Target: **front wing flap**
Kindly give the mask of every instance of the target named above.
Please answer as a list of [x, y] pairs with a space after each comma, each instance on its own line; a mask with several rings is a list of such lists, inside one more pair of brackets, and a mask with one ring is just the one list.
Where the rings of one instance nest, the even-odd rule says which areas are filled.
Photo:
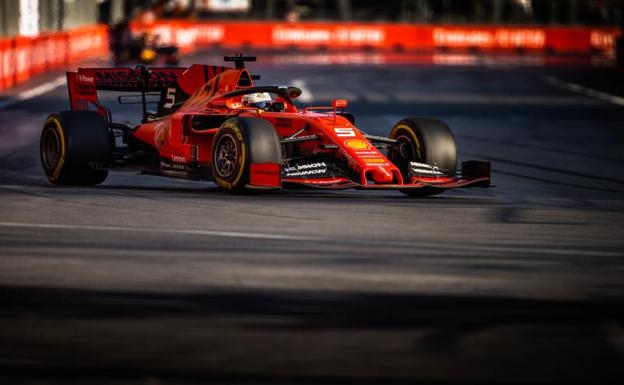
[[490, 162], [486, 161], [478, 161], [472, 160], [462, 162], [461, 172], [455, 175], [446, 175], [438, 171], [436, 167], [422, 163], [410, 164], [410, 180], [403, 184], [363, 184], [357, 183], [345, 177], [315, 178], [283, 178], [282, 181], [285, 186], [294, 185], [325, 189], [346, 189], [350, 188], [383, 190], [392, 189], [416, 189], [425, 187], [430, 188], [444, 189], [476, 187], [491, 187], [491, 169]]

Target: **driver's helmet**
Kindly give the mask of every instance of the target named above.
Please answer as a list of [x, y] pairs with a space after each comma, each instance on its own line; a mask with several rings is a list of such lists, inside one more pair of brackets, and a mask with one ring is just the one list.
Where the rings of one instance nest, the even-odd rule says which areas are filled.
[[263, 109], [269, 106], [272, 101], [271, 96], [265, 92], [260, 93], [255, 93], [247, 94], [242, 97], [242, 102], [243, 106], [256, 108]]

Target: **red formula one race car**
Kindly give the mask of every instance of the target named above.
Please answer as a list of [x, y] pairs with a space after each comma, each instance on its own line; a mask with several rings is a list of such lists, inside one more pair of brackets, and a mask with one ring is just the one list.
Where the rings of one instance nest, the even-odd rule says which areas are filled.
[[[455, 187], [490, 186], [490, 166], [488, 162], [474, 161], [462, 162], [462, 173], [456, 173], [456, 149], [453, 134], [446, 124], [433, 118], [405, 118], [391, 128], [389, 137], [367, 135], [355, 126], [353, 116], [345, 111], [346, 100], [333, 100], [331, 106], [298, 109], [293, 102], [301, 93], [300, 88], [284, 86], [255, 86], [253, 81], [260, 78], [245, 69], [245, 61], [254, 61], [253, 57], [233, 56], [224, 59], [235, 63], [235, 68], [195, 64], [188, 68], [83, 68], [67, 73], [71, 110], [50, 114], [44, 125], [41, 138], [40, 152], [43, 168], [50, 182], [56, 185], [95, 185], [104, 181], [109, 170], [124, 169], [149, 174], [196, 180], [212, 180], [226, 191], [233, 192], [255, 189], [302, 187], [336, 189], [397, 189], [408, 195], [419, 196], [433, 195]], [[98, 90], [135, 92], [143, 107], [143, 123], [135, 126], [114, 122], [110, 110], [98, 102]], [[153, 98], [158, 110], [151, 112], [146, 107]]]

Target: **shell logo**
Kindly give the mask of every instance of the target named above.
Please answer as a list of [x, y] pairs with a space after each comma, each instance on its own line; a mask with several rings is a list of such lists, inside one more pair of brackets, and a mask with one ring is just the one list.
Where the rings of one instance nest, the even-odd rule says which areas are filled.
[[359, 139], [350, 139], [352, 140], [347, 140], [344, 142], [346, 146], [356, 150], [365, 150], [370, 148], [370, 144], [367, 142], [363, 140]]

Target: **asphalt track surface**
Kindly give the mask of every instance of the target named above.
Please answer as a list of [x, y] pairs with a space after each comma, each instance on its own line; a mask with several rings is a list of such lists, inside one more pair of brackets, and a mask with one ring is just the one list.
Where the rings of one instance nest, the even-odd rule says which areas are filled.
[[[41, 124], [49, 112], [67, 109], [67, 92], [62, 87], [0, 110], [0, 383], [64, 384], [69, 383], [163, 384], [194, 383], [329, 384], [350, 383], [618, 383], [624, 373], [624, 107], [554, 86], [550, 79], [582, 79], [584, 71], [596, 76], [613, 76], [612, 70], [567, 68], [530, 68], [506, 66], [441, 67], [373, 64], [330, 66], [268, 62], [261, 59], [251, 67], [263, 76], [261, 84], [297, 84], [310, 92], [315, 103], [326, 104], [331, 97], [347, 97], [359, 127], [372, 134], [386, 135], [394, 122], [405, 116], [437, 116], [448, 122], [455, 132], [460, 159], [491, 159], [495, 189], [460, 189], [427, 199], [413, 199], [396, 192], [326, 191], [290, 191], [235, 197], [219, 191], [214, 185], [113, 172], [102, 186], [90, 188], [56, 188], [47, 183], [40, 168], [37, 150]], [[136, 115], [123, 108], [116, 118], [136, 122]], [[184, 62], [215, 62], [215, 57], [197, 55]]]

